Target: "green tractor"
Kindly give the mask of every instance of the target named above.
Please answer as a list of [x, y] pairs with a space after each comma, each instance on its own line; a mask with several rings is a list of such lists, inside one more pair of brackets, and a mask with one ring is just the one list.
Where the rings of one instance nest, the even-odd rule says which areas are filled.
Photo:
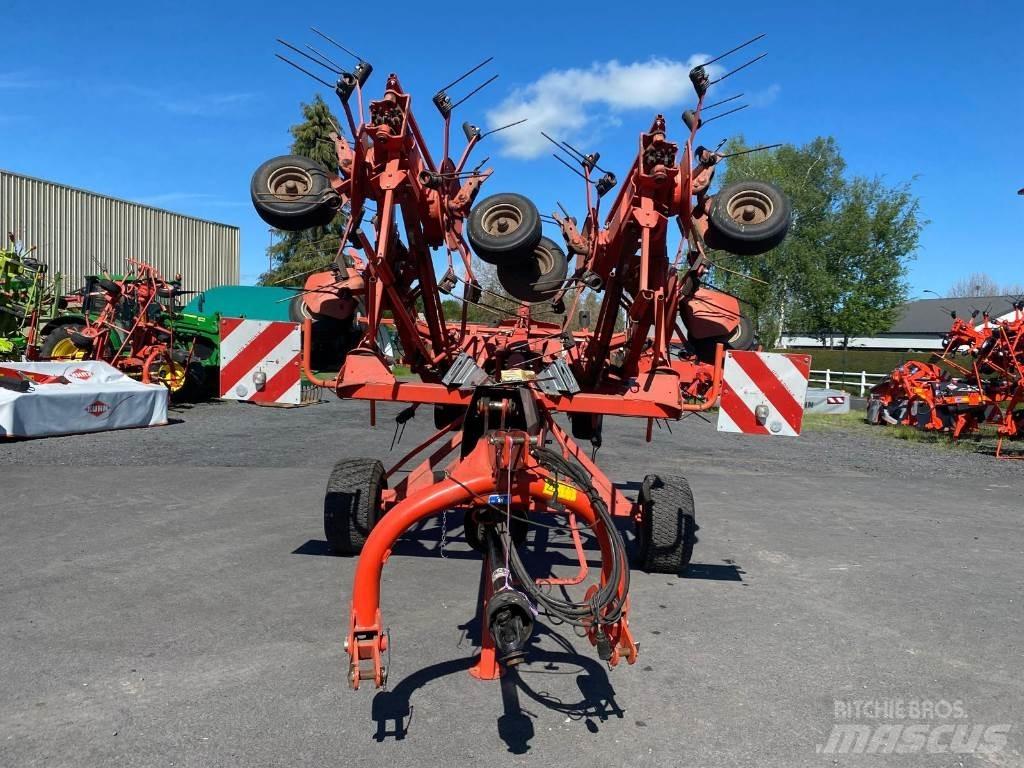
[[[219, 384], [220, 350], [220, 318], [225, 317], [240, 317], [259, 320], [288, 321], [294, 319], [288, 314], [296, 291], [283, 288], [252, 286], [217, 286], [195, 294], [185, 306], [180, 305], [179, 298], [190, 292], [177, 290], [173, 297], [161, 297], [160, 306], [162, 311], [161, 324], [172, 331], [177, 358], [188, 362], [188, 392], [182, 395], [186, 399], [201, 399], [215, 394]], [[85, 285], [64, 313], [46, 323], [41, 330], [46, 337], [41, 352], [42, 357], [63, 357], [75, 351], [70, 348], [57, 348], [61, 344], [70, 344], [70, 334], [85, 325], [85, 317], [95, 318], [103, 306], [103, 293], [98, 281], [123, 279], [115, 275], [92, 275], [85, 278]], [[126, 306], [122, 325], [129, 321], [132, 308]], [[170, 283], [180, 287], [180, 278]], [[53, 334], [59, 328], [66, 329]]]
[[13, 233], [8, 233], [7, 243], [0, 247], [0, 360], [25, 357], [34, 358], [40, 335], [40, 324], [59, 310], [61, 303], [60, 292], [61, 280], [59, 272], [49, 281], [47, 266], [31, 256], [32, 249], [25, 250], [19, 246]]

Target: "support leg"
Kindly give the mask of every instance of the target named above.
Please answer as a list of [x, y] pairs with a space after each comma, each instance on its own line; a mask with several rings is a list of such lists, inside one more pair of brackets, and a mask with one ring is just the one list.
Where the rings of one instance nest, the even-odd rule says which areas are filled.
[[482, 561], [479, 609], [479, 614], [481, 641], [481, 650], [474, 665], [468, 670], [470, 675], [480, 680], [497, 680], [505, 673], [496, 658], [494, 642], [487, 624], [487, 605], [493, 593], [492, 583], [490, 576], [491, 570], [489, 559], [485, 557]]

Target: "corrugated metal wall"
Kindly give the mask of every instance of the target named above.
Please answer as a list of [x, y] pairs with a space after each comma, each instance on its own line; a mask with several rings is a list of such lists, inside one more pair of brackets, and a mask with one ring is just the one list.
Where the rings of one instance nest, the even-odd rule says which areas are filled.
[[126, 258], [132, 258], [154, 264], [169, 280], [180, 272], [184, 289], [203, 290], [215, 285], [239, 283], [239, 230], [235, 227], [194, 218], [0, 170], [0, 228], [3, 238], [11, 230], [28, 246], [37, 245], [36, 257], [64, 275], [65, 293], [81, 286], [85, 275], [98, 273], [100, 264], [114, 275], [126, 271]]

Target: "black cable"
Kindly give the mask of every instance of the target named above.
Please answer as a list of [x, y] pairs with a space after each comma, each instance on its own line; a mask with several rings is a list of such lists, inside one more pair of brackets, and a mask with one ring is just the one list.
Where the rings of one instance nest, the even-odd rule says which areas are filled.
[[[540, 465], [554, 472], [560, 472], [577, 484], [580, 490], [587, 494], [597, 518], [607, 531], [611, 550], [612, 564], [610, 576], [589, 601], [581, 603], [558, 599], [538, 588], [526, 569], [514, 547], [510, 549], [510, 566], [524, 589], [538, 605], [543, 607], [546, 613], [555, 615], [574, 626], [612, 624], [620, 619], [629, 585], [629, 566], [624, 543], [609, 513], [606, 505], [583, 468], [566, 460], [559, 453], [538, 447], [533, 453]], [[620, 581], [623, 586], [622, 595], [618, 594]]]

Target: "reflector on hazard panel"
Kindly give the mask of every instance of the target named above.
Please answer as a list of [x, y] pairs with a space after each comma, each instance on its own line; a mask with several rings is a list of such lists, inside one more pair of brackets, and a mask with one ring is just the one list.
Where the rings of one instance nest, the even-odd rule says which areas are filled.
[[810, 369], [810, 356], [803, 355], [741, 351], [727, 351], [724, 365], [717, 431], [775, 436], [796, 436], [800, 433]]
[[301, 404], [300, 364], [301, 352], [301, 327], [296, 323], [223, 318], [220, 322], [220, 398], [262, 403]]

